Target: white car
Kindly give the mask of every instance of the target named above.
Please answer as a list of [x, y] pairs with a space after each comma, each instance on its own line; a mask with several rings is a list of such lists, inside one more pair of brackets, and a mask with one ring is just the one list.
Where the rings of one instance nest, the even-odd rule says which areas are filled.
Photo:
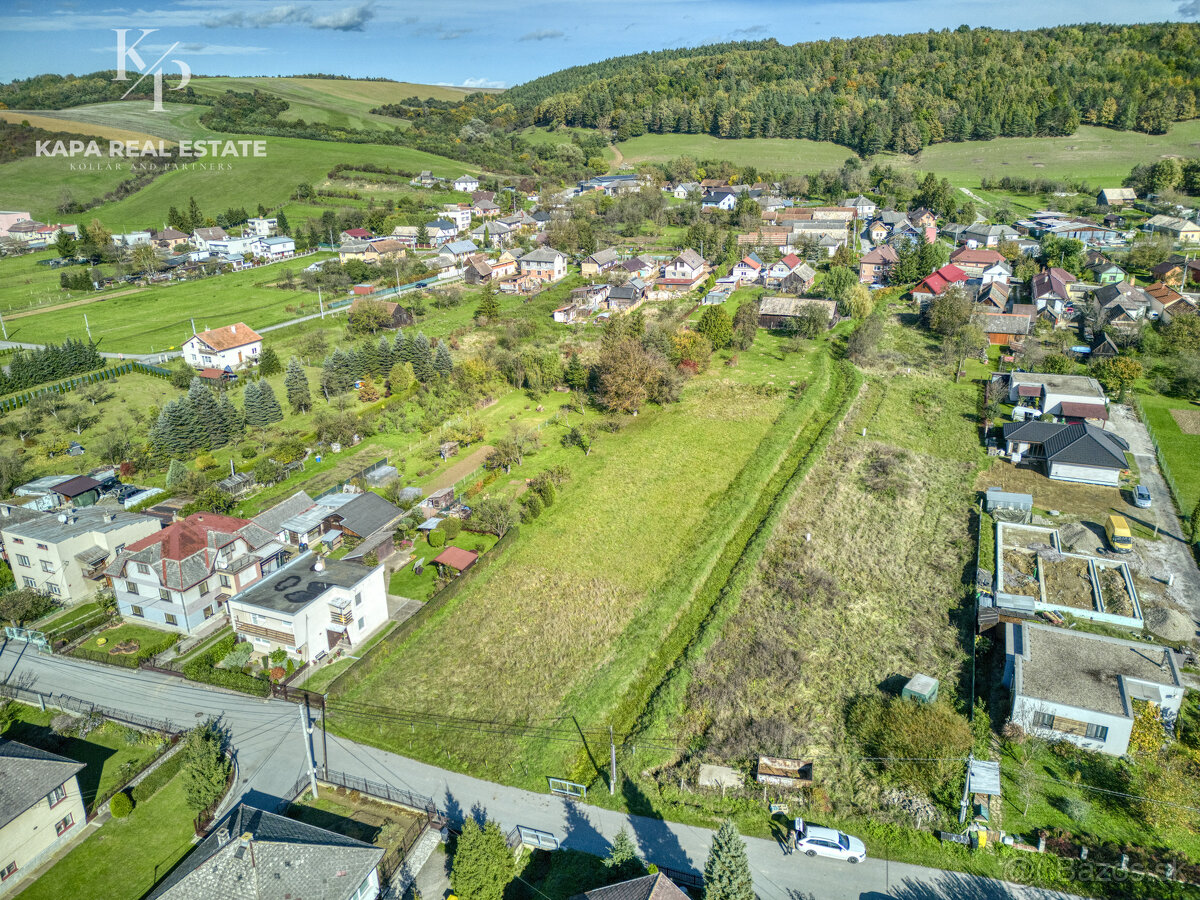
[[852, 864], [856, 864], [866, 859], [865, 845], [861, 840], [834, 829], [801, 822], [801, 828], [797, 842], [797, 850], [810, 857], [823, 856], [844, 860]]

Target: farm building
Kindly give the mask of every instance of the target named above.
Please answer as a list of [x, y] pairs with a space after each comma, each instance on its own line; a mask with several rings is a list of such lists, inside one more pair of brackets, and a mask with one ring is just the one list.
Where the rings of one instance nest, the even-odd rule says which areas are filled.
[[761, 298], [759, 312], [759, 327], [770, 329], [792, 328], [806, 307], [816, 307], [824, 312], [830, 325], [836, 321], [836, 302], [828, 299], [775, 296]]

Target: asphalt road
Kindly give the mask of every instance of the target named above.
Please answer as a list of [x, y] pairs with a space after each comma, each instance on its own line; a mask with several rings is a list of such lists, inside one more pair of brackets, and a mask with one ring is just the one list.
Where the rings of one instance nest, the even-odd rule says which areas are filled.
[[[0, 650], [0, 679], [46, 694], [63, 693], [101, 705], [186, 725], [208, 716], [219, 717], [231, 736], [238, 768], [238, 797], [254, 805], [272, 809], [305, 771], [306, 745], [298, 706], [283, 701], [264, 700], [212, 689], [154, 673], [104, 667], [78, 660], [37, 653], [26, 645], [10, 642]], [[457, 821], [476, 810], [483, 810], [507, 829], [520, 824], [553, 833], [565, 847], [603, 854], [621, 826], [629, 827], [646, 859], [672, 868], [701, 871], [713, 834], [706, 829], [604, 810], [558, 797], [502, 786], [330, 736], [328, 741], [329, 767], [434, 798], [439, 808]], [[875, 859], [854, 866], [836, 861], [784, 855], [775, 841], [751, 838], [746, 841], [757, 893], [763, 900], [1049, 900], [1071, 896], [952, 872]], [[317, 759], [321, 759], [320, 730], [314, 731]]]

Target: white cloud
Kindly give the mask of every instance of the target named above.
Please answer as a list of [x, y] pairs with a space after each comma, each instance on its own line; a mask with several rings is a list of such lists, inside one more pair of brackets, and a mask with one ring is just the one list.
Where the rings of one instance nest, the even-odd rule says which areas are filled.
[[[557, 39], [561, 38], [565, 36], [563, 31], [556, 29], [540, 29], [525, 34], [518, 38], [519, 41], [539, 41]], [[1200, 3], [1200, 0], [1195, 1]]]
[[506, 82], [498, 80], [493, 80], [485, 78], [467, 78], [459, 86], [469, 88], [502, 88], [506, 87]]
[[356, 6], [344, 8], [336, 12], [324, 16], [320, 16], [313, 19], [311, 25], [315, 29], [346, 31], [363, 31], [366, 23], [376, 16], [372, 5], [369, 0]]

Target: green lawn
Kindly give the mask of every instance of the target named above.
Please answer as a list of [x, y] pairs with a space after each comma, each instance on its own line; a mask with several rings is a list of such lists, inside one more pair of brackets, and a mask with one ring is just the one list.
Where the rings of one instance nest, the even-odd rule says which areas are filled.
[[105, 797], [140, 771], [154, 758], [159, 745], [148, 735], [114, 722], [106, 722], [83, 738], [61, 737], [50, 730], [50, 724], [61, 711], [51, 708], [44, 711], [21, 704], [13, 704], [17, 717], [4, 732], [4, 737], [53, 752], [85, 764], [86, 768], [79, 773], [78, 780], [85, 805], [90, 809], [97, 797]]
[[[389, 586], [390, 594], [423, 601], [429, 598], [434, 590], [436, 579], [436, 568], [431, 561], [444, 549], [430, 547], [424, 537], [417, 539], [413, 552], [414, 560], [392, 574]], [[498, 539], [493, 535], [462, 532], [448, 545], [462, 549], [474, 551], [482, 555], [491, 549]], [[414, 574], [413, 562], [421, 559], [425, 561], [421, 575]]]
[[[108, 652], [119, 643], [130, 641], [136, 641], [143, 647], [160, 644], [169, 632], [131, 621], [127, 621], [117, 626], [100, 632], [90, 637], [79, 648], [99, 652]], [[98, 643], [103, 640], [103, 644]]]
[[1148, 391], [1138, 393], [1137, 398], [1144, 412], [1147, 425], [1153, 438], [1157, 443], [1166, 464], [1164, 472], [1177, 495], [1180, 511], [1185, 517], [1190, 516], [1200, 499], [1200, 435], [1183, 433], [1171, 413], [1172, 409], [1197, 410], [1196, 405], [1185, 400], [1168, 397]]
[[35, 623], [36, 629], [44, 631], [63, 630], [80, 623], [94, 614], [100, 607], [100, 603], [91, 602], [72, 606], [63, 609], [51, 616]]
[[193, 846], [193, 813], [186, 805], [183, 775], [177, 775], [153, 796], [137, 806], [127, 819], [110, 819], [20, 894], [27, 900], [58, 900], [69, 897], [73, 900], [136, 900], [146, 894]]
[[11, 336], [17, 329], [21, 319], [12, 319], [12, 313], [43, 306], [60, 304], [85, 299], [101, 297], [106, 293], [129, 287], [112, 288], [105, 292], [87, 291], [65, 291], [60, 286], [60, 274], [65, 271], [72, 274], [81, 271], [80, 267], [54, 269], [49, 266], [37, 265], [39, 261], [58, 258], [59, 254], [54, 249], [20, 256], [0, 257], [0, 314], [5, 314], [5, 324]]
[[[921, 172], [932, 171], [958, 185], [978, 186], [982, 176], [1001, 177], [1005, 175], [1118, 183], [1138, 163], [1156, 160], [1165, 155], [1191, 156], [1200, 137], [1200, 120], [1174, 123], [1169, 133], [1161, 136], [1084, 126], [1070, 137], [1012, 138], [931, 145], [914, 156], [885, 153], [869, 159], [863, 165], [882, 163]], [[837, 144], [785, 139], [746, 139], [724, 140], [707, 135], [648, 134], [617, 144], [617, 149], [629, 163], [660, 162], [686, 154], [699, 160], [722, 159], [768, 171], [803, 174], [839, 167], [854, 152]]]
[[[126, 294], [87, 304], [6, 320], [9, 339], [34, 343], [60, 341], [68, 336], [87, 340], [89, 330], [103, 352], [147, 353], [177, 348], [192, 335], [192, 319], [197, 331], [241, 321], [256, 329], [320, 311], [316, 293], [275, 286], [287, 271], [297, 272], [317, 259], [328, 258], [330, 254], [320, 254], [277, 264], [190, 281], [129, 290]], [[11, 274], [18, 279], [23, 270], [27, 277], [45, 278], [30, 256], [4, 262], [24, 263], [23, 268], [13, 264]], [[6, 290], [0, 287], [0, 305], [6, 300]], [[68, 299], [66, 292], [59, 292], [62, 303]], [[58, 274], [52, 275], [56, 289]], [[329, 296], [327, 302], [341, 298]]]

